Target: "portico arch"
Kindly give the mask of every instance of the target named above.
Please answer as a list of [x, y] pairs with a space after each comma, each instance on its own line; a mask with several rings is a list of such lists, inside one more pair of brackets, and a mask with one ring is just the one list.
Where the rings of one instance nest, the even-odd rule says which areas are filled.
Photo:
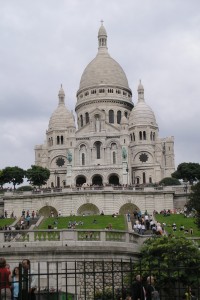
[[55, 218], [58, 214], [57, 210], [53, 207], [51, 206], [45, 205], [47, 206], [43, 206], [39, 211], [39, 215], [42, 216], [47, 217], [52, 216], [52, 213]]
[[86, 177], [83, 175], [79, 175], [76, 179], [76, 185], [78, 186], [82, 186], [85, 182], [86, 184]]
[[101, 175], [96, 174], [96, 175], [93, 176], [92, 181], [92, 185], [97, 185], [101, 186], [103, 184], [103, 180]]
[[109, 183], [110, 184], [115, 185], [119, 185], [119, 176], [116, 174], [111, 174], [109, 177], [109, 181], [108, 179]]
[[136, 208], [138, 212], [139, 211], [141, 210], [134, 204], [130, 203], [125, 203], [127, 204], [122, 205], [120, 209], [119, 210], [119, 214], [124, 215], [128, 213], [128, 212], [132, 214], [134, 210], [135, 212]]
[[87, 204], [83, 204], [82, 207], [81, 205], [77, 211], [77, 215], [96, 215], [100, 214], [100, 212], [97, 206], [93, 204], [89, 203], [85, 203]]

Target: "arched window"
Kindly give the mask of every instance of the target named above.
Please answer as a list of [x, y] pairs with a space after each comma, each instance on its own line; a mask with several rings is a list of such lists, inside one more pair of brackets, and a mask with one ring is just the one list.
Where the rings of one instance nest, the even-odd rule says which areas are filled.
[[98, 140], [95, 144], [96, 150], [96, 158], [99, 159], [101, 158], [100, 148], [101, 146], [101, 144]]
[[149, 183], [152, 183], [152, 179], [153, 178], [149, 177]]
[[113, 152], [113, 164], [116, 164], [116, 152]]
[[133, 137], [131, 133], [130, 136], [131, 142], [133, 139]]
[[144, 171], [143, 173], [143, 182], [145, 185], [146, 181], [146, 175]]
[[80, 144], [80, 163], [81, 165], [85, 165], [86, 163], [86, 147], [83, 143], [81, 146]]
[[152, 131], [150, 134], [150, 140], [152, 140]]
[[59, 188], [60, 188], [60, 178], [61, 177], [57, 176], [56, 181], [56, 187]]
[[83, 116], [81, 114], [80, 119], [80, 123], [82, 124], [80, 124], [82, 128], [83, 126]]
[[135, 141], [135, 133], [133, 133], [133, 141]]
[[153, 141], [155, 141], [155, 131], [153, 134]]
[[142, 140], [142, 132], [140, 130], [139, 135], [139, 140]]
[[85, 165], [85, 155], [86, 154], [82, 153], [82, 159], [81, 157], [82, 161], [82, 165]]
[[87, 112], [86, 111], [85, 116], [86, 124], [89, 123], [89, 113]]
[[143, 131], [143, 140], [146, 140], [146, 133], [147, 132]]
[[109, 110], [109, 123], [114, 123], [114, 111], [113, 110]]
[[128, 117], [128, 112], [126, 110], [124, 114], [127, 119]]
[[121, 122], [121, 111], [117, 111], [117, 124], [120, 124]]
[[62, 135], [61, 138], [61, 144], [63, 144], [64, 140]]
[[61, 137], [57, 136], [57, 144], [60, 144], [60, 138]]

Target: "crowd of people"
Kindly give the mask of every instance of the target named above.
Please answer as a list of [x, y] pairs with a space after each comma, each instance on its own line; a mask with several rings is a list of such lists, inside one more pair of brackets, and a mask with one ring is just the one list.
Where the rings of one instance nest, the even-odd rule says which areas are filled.
[[[182, 223], [178, 228], [176, 224], [177, 223], [170, 224], [166, 222], [161, 223], [155, 220], [155, 215], [159, 213], [155, 210], [151, 216], [146, 210], [144, 213], [142, 213], [136, 209], [136, 211], [135, 209], [131, 215], [129, 211], [127, 214], [127, 221], [132, 223], [132, 228], [134, 232], [142, 235], [146, 234], [165, 235], [167, 234], [167, 227], [171, 227], [173, 232], [180, 231], [184, 232], [184, 234], [188, 234], [193, 235], [193, 229], [192, 227], [186, 228]], [[160, 213], [161, 214], [166, 217], [170, 216], [172, 214], [182, 214], [186, 217], [190, 217], [190, 214], [188, 214], [187, 207], [182, 208], [184, 209], [169, 210], [163, 209]]]
[[[37, 286], [37, 279], [35, 275], [33, 270], [31, 268], [31, 264], [29, 259], [23, 259], [23, 260], [19, 265], [15, 266], [13, 270], [10, 270], [10, 265], [6, 263], [6, 259], [4, 258], [0, 258], [0, 299], [3, 300], [16, 300], [20, 299], [25, 300], [35, 300], [36, 298], [35, 293]], [[20, 275], [20, 271], [21, 269], [21, 273]]]
[[[156, 279], [155, 277], [151, 275], [147, 277], [145, 281], [143, 279], [141, 275], [136, 275], [135, 279], [131, 287], [130, 292], [128, 292], [126, 296], [122, 298], [119, 299], [122, 300], [122, 299], [129, 300], [160, 300], [160, 291], [158, 291], [158, 289], [156, 285]], [[185, 290], [183, 290], [182, 296], [179, 297], [184, 300], [198, 300], [197, 296], [195, 295], [195, 291], [190, 288], [192, 287], [189, 287]]]
[[[164, 233], [164, 229], [160, 223], [155, 221], [153, 217], [154, 216], [149, 215], [147, 211], [146, 210], [144, 214], [141, 213], [141, 211], [137, 211], [137, 209], [133, 212], [134, 218], [134, 220], [132, 224], [133, 231], [136, 233], [143, 235], [147, 232], [148, 234], [150, 230], [153, 234], [163, 235], [162, 234]], [[130, 222], [131, 221], [130, 214], [129, 212], [127, 215], [128, 222]]]
[[130, 300], [159, 300], [160, 298], [159, 293], [156, 288], [155, 285], [155, 280], [154, 276], [148, 276], [145, 282], [144, 283], [143, 279], [141, 275], [137, 275], [131, 287], [130, 291], [126, 297], [127, 298], [122, 298], [119, 300], [123, 299]]

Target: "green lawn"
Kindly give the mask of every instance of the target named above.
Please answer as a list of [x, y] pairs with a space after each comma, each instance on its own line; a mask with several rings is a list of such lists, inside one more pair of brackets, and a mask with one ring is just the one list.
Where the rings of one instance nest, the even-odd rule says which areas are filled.
[[10, 225], [16, 220], [13, 218], [2, 218], [4, 219], [0, 219], [0, 227], [4, 227], [6, 225]]
[[[53, 217], [45, 218], [41, 224], [39, 225], [38, 229], [48, 229], [49, 224], [50, 226], [51, 224], [52, 228], [57, 227], [57, 229], [67, 229], [70, 221], [72, 222], [76, 221], [77, 223], [79, 222], [83, 222], [83, 225], [77, 225], [76, 224], [75, 229], [104, 229], [109, 226], [110, 223], [112, 225], [112, 229], [121, 230], [127, 230], [127, 223], [124, 215], [118, 215], [117, 217], [113, 217], [110, 215], [95, 215], [91, 216], [77, 216], [59, 217], [55, 218]], [[57, 222], [57, 224], [54, 223]], [[93, 221], [96, 220], [95, 222]]]
[[[183, 225], [184, 225], [185, 229], [187, 229], [189, 230], [192, 226], [193, 230], [193, 236], [200, 237], [200, 231], [195, 223], [195, 218], [193, 217], [184, 217], [184, 215], [182, 214], [172, 214], [169, 216], [164, 216], [161, 214], [156, 214], [155, 217], [155, 219], [161, 223], [166, 223], [166, 225], [165, 229], [169, 234], [171, 233], [175, 235], [176, 236], [183, 236], [188, 237], [192, 235], [185, 233], [183, 232], [185, 231], [180, 231], [180, 226]], [[172, 226], [173, 223], [175, 223], [177, 227], [177, 231], [173, 231]]]

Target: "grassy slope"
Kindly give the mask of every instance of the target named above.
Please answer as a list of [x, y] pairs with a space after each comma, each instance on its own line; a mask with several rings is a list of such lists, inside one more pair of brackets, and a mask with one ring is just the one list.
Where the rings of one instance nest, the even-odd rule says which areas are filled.
[[[44, 219], [44, 220], [37, 229], [47, 229], [49, 224], [50, 225], [51, 225], [53, 229], [55, 226], [59, 229], [67, 229], [69, 221], [73, 222], [74, 221], [78, 222], [81, 221], [83, 222], [83, 225], [76, 225], [75, 229], [104, 229], [111, 224], [112, 224], [112, 228], [118, 230], [127, 230], [127, 225], [126, 221], [125, 216], [120, 215], [116, 217], [113, 217], [109, 215], [100, 216], [102, 215], [97, 215], [95, 216], [74, 216], [64, 217], [52, 218], [52, 217]], [[55, 221], [59, 223], [56, 225], [54, 224]], [[96, 223], [92, 222], [96, 219]]]
[[[192, 235], [185, 233], [182, 231], [180, 231], [180, 226], [183, 225], [184, 225], [185, 229], [187, 229], [189, 230], [192, 226], [193, 230], [193, 236], [195, 236], [200, 237], [200, 231], [195, 223], [195, 218], [191, 217], [184, 217], [184, 215], [182, 214], [172, 214], [169, 216], [164, 216], [160, 214], [155, 215], [155, 219], [161, 223], [166, 223], [167, 225], [165, 228], [166, 231], [175, 235], [176, 236], [183, 236], [188, 237]], [[173, 231], [172, 226], [173, 223], [176, 223], [177, 229], [175, 232]]]
[[10, 225], [16, 220], [13, 218], [3, 218], [5, 219], [0, 219], [0, 227], [4, 227], [6, 225]]

